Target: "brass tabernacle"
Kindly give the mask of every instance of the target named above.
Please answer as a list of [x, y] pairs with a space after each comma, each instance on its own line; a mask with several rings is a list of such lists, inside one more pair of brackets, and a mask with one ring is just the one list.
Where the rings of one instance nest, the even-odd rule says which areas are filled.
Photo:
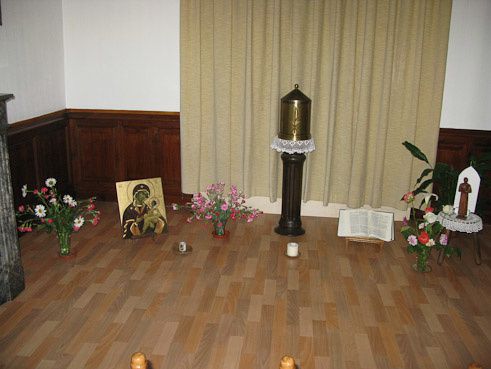
[[298, 84], [295, 84], [295, 88], [281, 99], [281, 109], [280, 128], [277, 136], [281, 139], [294, 141], [307, 140], [311, 139], [310, 126], [310, 120], [311, 100], [298, 89]]

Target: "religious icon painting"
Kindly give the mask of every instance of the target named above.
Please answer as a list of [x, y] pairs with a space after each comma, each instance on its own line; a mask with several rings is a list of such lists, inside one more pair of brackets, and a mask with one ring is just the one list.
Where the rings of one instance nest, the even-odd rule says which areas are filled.
[[118, 182], [116, 184], [118, 203], [123, 235], [123, 239], [137, 238], [165, 233], [168, 230], [163, 191], [161, 178], [146, 179]]

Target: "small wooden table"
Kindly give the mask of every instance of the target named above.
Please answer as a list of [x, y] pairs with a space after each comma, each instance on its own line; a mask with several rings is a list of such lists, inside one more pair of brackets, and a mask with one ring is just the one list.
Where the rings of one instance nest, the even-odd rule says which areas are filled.
[[374, 238], [364, 237], [347, 237], [345, 238], [345, 242], [346, 248], [350, 242], [366, 243], [377, 244], [379, 247], [379, 253], [382, 249], [384, 244], [384, 240]]
[[[478, 232], [482, 230], [483, 226], [482, 219], [477, 215], [473, 213], [469, 214], [466, 219], [461, 219], [457, 218], [457, 214], [447, 214], [440, 212], [437, 219], [449, 232], [455, 231], [463, 233], [473, 234], [474, 238], [474, 259], [476, 264], [479, 265], [481, 264], [481, 251], [478, 236]], [[443, 261], [444, 255], [443, 249], [441, 249], [438, 256], [438, 264], [441, 265]], [[450, 236], [449, 239], [450, 242]]]

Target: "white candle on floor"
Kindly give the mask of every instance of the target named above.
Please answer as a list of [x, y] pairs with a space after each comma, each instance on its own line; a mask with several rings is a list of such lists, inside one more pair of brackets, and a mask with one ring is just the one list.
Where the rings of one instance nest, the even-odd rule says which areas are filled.
[[298, 243], [292, 242], [291, 242], [287, 244], [287, 255], [291, 257], [297, 257], [298, 255], [298, 250], [299, 246]]

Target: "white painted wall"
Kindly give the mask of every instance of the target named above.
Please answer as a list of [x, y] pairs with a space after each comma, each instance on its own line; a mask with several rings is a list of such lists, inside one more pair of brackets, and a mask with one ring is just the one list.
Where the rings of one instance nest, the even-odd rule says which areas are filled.
[[453, 0], [452, 14], [450, 31], [445, 84], [441, 121], [440, 127], [485, 130], [491, 130], [491, 0]]
[[180, 111], [179, 66], [179, 0], [63, 0], [66, 90], [67, 108], [74, 108], [141, 110]]
[[0, 28], [0, 93], [13, 93], [16, 98], [7, 103], [9, 123], [38, 116], [65, 108], [65, 86], [64, 81], [62, 0], [1, 0], [3, 24]]

